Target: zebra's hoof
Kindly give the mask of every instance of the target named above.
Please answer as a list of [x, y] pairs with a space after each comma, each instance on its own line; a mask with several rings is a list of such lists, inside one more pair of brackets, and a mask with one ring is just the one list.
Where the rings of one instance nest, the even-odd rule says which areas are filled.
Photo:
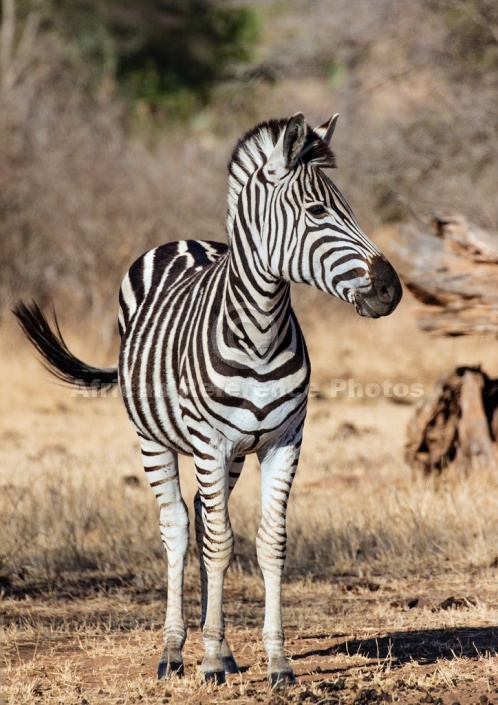
[[268, 681], [270, 688], [283, 688], [295, 683], [295, 674], [291, 671], [279, 671], [269, 674]]
[[224, 669], [224, 674], [239, 674], [240, 670], [233, 656], [226, 657], [222, 657], [222, 661]]
[[158, 668], [158, 679], [170, 679], [174, 675], [180, 677], [184, 675], [184, 670], [183, 663], [179, 662], [168, 662], [160, 661]]
[[207, 671], [204, 676], [206, 683], [212, 683], [216, 685], [220, 685], [225, 683], [225, 671]]

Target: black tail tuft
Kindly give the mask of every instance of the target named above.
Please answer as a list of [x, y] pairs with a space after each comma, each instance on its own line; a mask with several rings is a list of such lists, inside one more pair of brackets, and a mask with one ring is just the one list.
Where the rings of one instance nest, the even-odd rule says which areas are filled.
[[53, 330], [37, 304], [33, 302], [29, 305], [20, 302], [13, 311], [19, 322], [26, 336], [34, 346], [42, 358], [42, 362], [48, 371], [58, 379], [73, 386], [86, 388], [109, 389], [118, 383], [117, 367], [99, 368], [88, 365], [71, 354], [63, 338], [54, 311], [54, 319], [55, 331]]

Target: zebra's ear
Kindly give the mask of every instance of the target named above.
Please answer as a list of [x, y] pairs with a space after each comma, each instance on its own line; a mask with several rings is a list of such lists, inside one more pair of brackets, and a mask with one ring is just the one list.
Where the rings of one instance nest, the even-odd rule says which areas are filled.
[[302, 112], [298, 112], [290, 118], [284, 133], [283, 154], [287, 169], [295, 166], [306, 139], [307, 127], [304, 114]]
[[330, 119], [318, 127], [314, 128], [314, 132], [329, 146], [338, 120], [339, 114], [334, 114]]
[[281, 176], [297, 163], [300, 153], [306, 141], [307, 129], [307, 125], [303, 113], [299, 112], [290, 118], [277, 143], [273, 151], [268, 160], [268, 166], [270, 173], [274, 172], [277, 176]]

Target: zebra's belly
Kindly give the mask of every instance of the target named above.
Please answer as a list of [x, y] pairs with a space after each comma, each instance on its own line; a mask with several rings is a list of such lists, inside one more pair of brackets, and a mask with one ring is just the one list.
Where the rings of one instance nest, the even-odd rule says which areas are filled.
[[191, 440], [180, 412], [180, 405], [178, 393], [174, 383], [164, 378], [158, 382], [148, 384], [144, 382], [137, 384], [133, 383], [134, 375], [120, 368], [120, 386], [121, 396], [129, 416], [140, 436], [154, 441], [179, 453], [190, 455], [192, 451]]
[[[125, 342], [120, 367], [120, 381], [122, 396], [129, 415], [139, 434], [156, 441], [180, 453], [192, 454], [199, 449], [199, 437], [208, 439], [209, 446], [224, 448], [227, 455], [244, 455], [278, 442], [292, 425], [300, 422], [305, 413], [308, 389], [309, 367], [306, 359], [297, 358], [295, 366], [286, 369], [287, 375], [279, 376], [280, 368], [271, 372], [261, 369], [246, 377], [231, 368], [216, 372], [212, 367], [207, 377], [203, 367], [198, 365], [200, 345], [197, 352], [189, 351], [181, 360], [176, 339], [165, 334], [159, 346], [154, 338], [149, 351], [146, 343], [138, 351], [125, 352], [132, 347], [129, 342]], [[170, 329], [166, 319], [165, 330]]]

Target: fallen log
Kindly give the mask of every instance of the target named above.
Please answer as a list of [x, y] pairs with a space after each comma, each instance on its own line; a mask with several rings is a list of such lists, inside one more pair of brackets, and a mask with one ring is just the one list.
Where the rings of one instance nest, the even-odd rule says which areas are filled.
[[451, 336], [492, 333], [498, 332], [498, 233], [487, 231], [471, 223], [462, 215], [437, 215], [430, 222], [429, 228], [411, 224], [400, 228], [400, 241], [396, 247], [401, 258], [400, 273], [405, 285], [423, 306], [414, 310], [419, 327], [434, 335]]

